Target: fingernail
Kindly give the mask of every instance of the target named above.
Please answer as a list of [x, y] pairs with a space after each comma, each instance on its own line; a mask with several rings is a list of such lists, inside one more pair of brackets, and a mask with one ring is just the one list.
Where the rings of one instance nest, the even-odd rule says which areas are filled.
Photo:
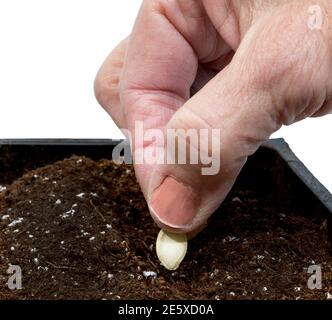
[[173, 228], [182, 228], [190, 224], [196, 215], [199, 203], [198, 200], [198, 195], [189, 187], [179, 182], [171, 177], [167, 177], [163, 182], [153, 193], [151, 198], [150, 207], [152, 209], [153, 213], [160, 222]]

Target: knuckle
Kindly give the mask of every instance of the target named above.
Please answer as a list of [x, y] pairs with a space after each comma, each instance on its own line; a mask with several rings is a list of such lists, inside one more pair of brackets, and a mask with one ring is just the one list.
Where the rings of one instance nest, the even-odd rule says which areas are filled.
[[113, 72], [106, 74], [102, 71], [100, 71], [97, 75], [94, 82], [94, 90], [95, 96], [98, 102], [105, 108], [107, 108], [111, 100], [117, 95], [118, 95], [119, 89], [119, 76], [117, 73]]

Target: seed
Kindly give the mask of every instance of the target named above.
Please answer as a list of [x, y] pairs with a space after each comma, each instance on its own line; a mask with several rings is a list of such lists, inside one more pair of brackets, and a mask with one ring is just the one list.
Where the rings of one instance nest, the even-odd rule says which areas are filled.
[[161, 263], [166, 269], [171, 270], [176, 270], [179, 266], [183, 260], [186, 254], [187, 250], [187, 239], [186, 235], [182, 234], [175, 234], [171, 233], [161, 230], [158, 235], [156, 245], [156, 249], [157, 255]]

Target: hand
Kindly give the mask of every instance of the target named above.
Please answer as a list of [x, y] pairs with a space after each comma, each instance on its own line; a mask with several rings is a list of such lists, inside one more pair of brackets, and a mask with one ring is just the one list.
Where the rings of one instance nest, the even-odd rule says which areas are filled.
[[[98, 101], [109, 113], [120, 128], [126, 128], [133, 132], [135, 121], [143, 121], [145, 131], [152, 128], [161, 129], [220, 129], [220, 153], [221, 169], [216, 176], [202, 176], [200, 166], [190, 165], [135, 164], [136, 175], [149, 205], [152, 216], [162, 228], [181, 233], [198, 232], [228, 194], [248, 156], [254, 153], [265, 140], [283, 125], [288, 125], [307, 117], [326, 114], [332, 111], [332, 36], [331, 23], [327, 17], [332, 11], [330, 1], [317, 0], [314, 4], [319, 6], [323, 24], [314, 29], [309, 26], [311, 1], [271, 0], [264, 1], [256, 0], [144, 0], [132, 34], [117, 47], [106, 60], [96, 77], [95, 90]], [[159, 139], [148, 144], [136, 140], [134, 151], [152, 151], [165, 146]], [[190, 97], [191, 89], [198, 93]]]

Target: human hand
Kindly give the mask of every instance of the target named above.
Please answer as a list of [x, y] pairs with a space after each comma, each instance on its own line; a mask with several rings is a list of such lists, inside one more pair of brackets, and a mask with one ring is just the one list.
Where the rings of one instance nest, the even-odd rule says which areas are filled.
[[[332, 13], [332, 7], [328, 0], [319, 0], [314, 3], [321, 10], [322, 24], [315, 28], [310, 28], [312, 2], [305, 0], [296, 1], [286, 0], [244, 0], [144, 0], [132, 34], [113, 51], [102, 66], [96, 78], [95, 87], [96, 96], [101, 105], [107, 110], [119, 127], [134, 132], [136, 120], [144, 122], [144, 130], [155, 129], [220, 129], [220, 170], [216, 176], [203, 176], [199, 165], [178, 165], [136, 164], [135, 169], [138, 180], [149, 205], [152, 216], [161, 228], [181, 233], [198, 232], [226, 197], [246, 161], [270, 135], [281, 127], [311, 116], [319, 116], [331, 112], [332, 80], [332, 35], [331, 22], [325, 17]], [[164, 147], [164, 141], [157, 139], [148, 143], [135, 140], [135, 151], [152, 152]], [[191, 90], [198, 92], [191, 98]]]

